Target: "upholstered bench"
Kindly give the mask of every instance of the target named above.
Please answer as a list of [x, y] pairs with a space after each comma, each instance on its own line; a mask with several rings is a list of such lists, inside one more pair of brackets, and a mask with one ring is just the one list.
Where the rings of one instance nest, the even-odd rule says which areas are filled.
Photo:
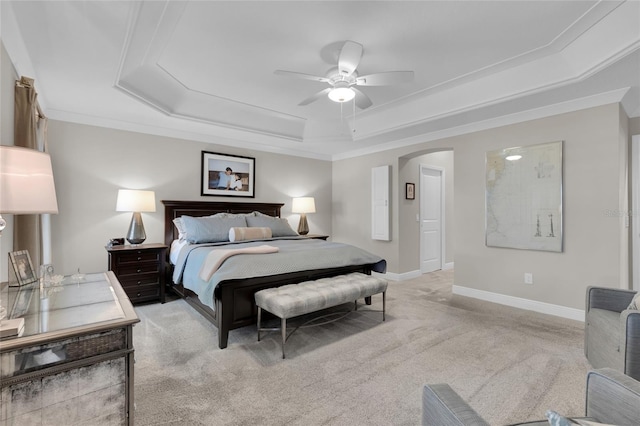
[[285, 343], [287, 339], [286, 319], [307, 314], [353, 301], [357, 311], [357, 300], [381, 293], [383, 305], [382, 312], [384, 322], [385, 318], [387, 280], [360, 273], [353, 273], [345, 275], [325, 278], [258, 291], [255, 295], [256, 304], [258, 308], [257, 325], [259, 342], [261, 331], [274, 329], [261, 327], [262, 309], [267, 311], [281, 319], [282, 351], [282, 357], [285, 358]]

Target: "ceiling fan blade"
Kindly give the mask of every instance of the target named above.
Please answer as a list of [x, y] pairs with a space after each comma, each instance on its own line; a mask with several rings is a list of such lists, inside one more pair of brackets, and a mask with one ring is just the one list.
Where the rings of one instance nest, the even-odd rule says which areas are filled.
[[332, 89], [333, 88], [327, 88], [307, 98], [298, 104], [300, 106], [304, 106], [309, 104], [315, 101], [328, 94]]
[[355, 103], [359, 108], [364, 110], [365, 109], [369, 107], [373, 104], [369, 97], [361, 91], [354, 87], [352, 85], [351, 88], [355, 93], [356, 94], [354, 99]]
[[325, 83], [329, 83], [329, 78], [323, 77], [307, 74], [292, 71], [280, 70], [275, 70], [274, 74], [309, 80], [321, 82]]
[[348, 76], [352, 74], [356, 69], [360, 61], [362, 54], [363, 50], [363, 46], [361, 44], [351, 41], [346, 41], [340, 53], [338, 60], [338, 67], [340, 75]]
[[392, 71], [386, 72], [378, 73], [357, 77], [356, 84], [360, 86], [379, 86], [392, 85], [411, 82], [414, 78], [414, 71]]

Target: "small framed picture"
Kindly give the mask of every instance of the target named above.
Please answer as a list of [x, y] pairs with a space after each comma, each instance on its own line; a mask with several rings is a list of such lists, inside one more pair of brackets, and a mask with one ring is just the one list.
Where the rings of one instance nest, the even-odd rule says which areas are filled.
[[16, 297], [11, 313], [10, 318], [18, 318], [24, 316], [28, 312], [34, 290], [33, 286], [17, 289]]
[[29, 253], [26, 249], [21, 251], [11, 252], [9, 254], [10, 263], [16, 278], [15, 282], [10, 281], [10, 286], [22, 286], [37, 281], [38, 279], [37, 275], [34, 270], [31, 261]]
[[415, 198], [415, 184], [413, 183], [406, 183], [405, 192], [405, 198], [408, 200], [414, 200]]
[[255, 197], [255, 158], [224, 154], [202, 151], [201, 167], [202, 171], [201, 178], [201, 195], [210, 196]]

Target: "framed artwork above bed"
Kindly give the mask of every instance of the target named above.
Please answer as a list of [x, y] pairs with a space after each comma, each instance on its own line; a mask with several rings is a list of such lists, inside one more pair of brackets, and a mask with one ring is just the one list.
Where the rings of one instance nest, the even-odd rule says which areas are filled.
[[206, 196], [217, 196], [246, 197], [255, 198], [255, 158], [202, 151], [201, 164], [201, 195]]

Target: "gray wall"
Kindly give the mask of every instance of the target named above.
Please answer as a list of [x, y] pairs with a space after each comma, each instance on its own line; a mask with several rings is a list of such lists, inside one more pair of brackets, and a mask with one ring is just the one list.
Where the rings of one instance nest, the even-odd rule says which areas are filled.
[[635, 117], [637, 118], [633, 118], [629, 119], [629, 131], [630, 135], [640, 135], [640, 117]]
[[[626, 211], [626, 200], [627, 146], [622, 123], [627, 121], [617, 103], [426, 143], [404, 148], [333, 162], [333, 239], [356, 244], [386, 258], [389, 264], [389, 271], [399, 274], [420, 268], [417, 263], [407, 265], [400, 261], [399, 252], [415, 243], [405, 241], [413, 222], [398, 220], [406, 206], [403, 201], [404, 189], [399, 173], [400, 159], [429, 150], [453, 150], [455, 173], [454, 190], [455, 206], [453, 218], [455, 282], [458, 286], [579, 309], [583, 309], [586, 286], [596, 284], [618, 287], [628, 287], [626, 242], [627, 232], [622, 216], [607, 215], [607, 211]], [[515, 146], [536, 144], [564, 140], [564, 252], [556, 253], [486, 247], [484, 243], [485, 199], [484, 177], [486, 151]], [[373, 241], [370, 237], [370, 168], [384, 164], [392, 165], [392, 242]], [[524, 271], [533, 273], [535, 284], [526, 286], [523, 282]]]
[[[50, 120], [48, 136], [60, 213], [52, 216], [53, 238], [53, 261], [58, 273], [71, 274], [79, 268], [83, 272], [107, 270], [107, 255], [104, 247], [109, 238], [122, 237], [126, 234], [132, 214], [115, 211], [117, 192], [119, 188], [155, 190], [158, 210], [154, 213], [142, 213], [148, 242], [163, 242], [164, 234], [163, 221], [164, 211], [160, 200], [206, 200], [274, 202], [285, 203], [281, 215], [288, 218], [293, 229], [297, 229], [299, 216], [291, 213], [291, 198], [295, 196], [315, 196], [317, 213], [308, 215], [309, 226], [312, 233], [331, 233], [331, 162], [218, 146], [210, 144]], [[256, 198], [200, 197], [201, 150], [252, 157], [256, 159]]]

